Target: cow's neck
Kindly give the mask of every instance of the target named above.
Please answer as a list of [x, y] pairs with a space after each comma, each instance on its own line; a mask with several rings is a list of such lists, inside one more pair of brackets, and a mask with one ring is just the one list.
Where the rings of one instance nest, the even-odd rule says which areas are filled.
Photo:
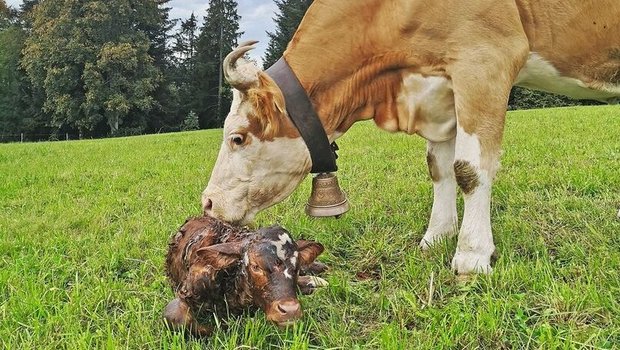
[[[397, 48], [408, 47], [399, 42], [402, 35], [391, 32], [403, 26], [381, 26], [388, 18], [393, 19], [394, 10], [389, 2], [377, 0], [371, 1], [332, 1], [316, 0], [308, 11], [284, 55], [287, 61], [308, 93], [329, 135], [339, 135], [347, 131], [352, 124], [359, 120], [374, 119], [379, 126], [392, 131], [409, 131], [398, 127], [408, 118], [399, 103], [399, 97], [403, 88], [403, 80], [412, 74], [420, 73], [424, 75], [443, 75], [443, 67], [428, 64], [423, 58]], [[365, 16], [372, 12], [373, 19], [354, 17]], [[316, 28], [330, 28], [323, 31]]]

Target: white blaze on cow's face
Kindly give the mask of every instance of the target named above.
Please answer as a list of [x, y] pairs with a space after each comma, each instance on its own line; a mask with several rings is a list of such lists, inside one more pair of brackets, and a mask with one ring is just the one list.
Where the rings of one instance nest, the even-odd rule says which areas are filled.
[[272, 80], [252, 64], [241, 60], [237, 66], [235, 56], [248, 50], [242, 45], [224, 60], [224, 68], [228, 82], [234, 87], [231, 110], [225, 121], [222, 144], [208, 184], [203, 193], [202, 202], [205, 213], [225, 221], [237, 224], [245, 224], [252, 220], [256, 213], [281, 201], [291, 194], [309, 172], [311, 165], [309, 153], [305, 144], [286, 115], [283, 98], [280, 91]]

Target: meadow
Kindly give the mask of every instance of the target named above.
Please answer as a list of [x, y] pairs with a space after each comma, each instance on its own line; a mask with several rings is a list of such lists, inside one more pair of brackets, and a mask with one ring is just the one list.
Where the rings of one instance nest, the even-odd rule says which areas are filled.
[[325, 277], [331, 285], [303, 298], [304, 318], [294, 326], [282, 330], [266, 322], [262, 313], [229, 320], [229, 327], [202, 341], [168, 331], [162, 324], [161, 311], [173, 295], [164, 275], [164, 261], [168, 240], [188, 216], [200, 215], [200, 195], [207, 182], [220, 145], [221, 130], [214, 130], [113, 139], [0, 145], [0, 349], [370, 349], [620, 349], [620, 197], [620, 106], [602, 106], [509, 112], [507, 119], [502, 165], [493, 192], [492, 221], [499, 256], [492, 275], [460, 279], [449, 269], [456, 241], [448, 241], [425, 253], [417, 249], [431, 210], [432, 188], [425, 162], [425, 141], [418, 137], [382, 132], [371, 123], [358, 123], [340, 141], [339, 180], [353, 208], [340, 219], [310, 219], [302, 212], [310, 191], [309, 177], [289, 199], [258, 215], [256, 225], [283, 224], [294, 236], [320, 240], [327, 250], [319, 259], [332, 268]]

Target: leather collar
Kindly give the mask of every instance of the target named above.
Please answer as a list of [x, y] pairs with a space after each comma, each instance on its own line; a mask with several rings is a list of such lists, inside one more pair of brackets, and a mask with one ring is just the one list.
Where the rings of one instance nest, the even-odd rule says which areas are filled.
[[285, 100], [287, 112], [293, 123], [298, 130], [306, 145], [309, 150], [312, 163], [311, 173], [324, 173], [337, 171], [336, 158], [335, 150], [337, 146], [330, 144], [324, 128], [306, 92], [286, 61], [282, 57], [273, 65], [265, 71], [275, 82], [283, 93]]

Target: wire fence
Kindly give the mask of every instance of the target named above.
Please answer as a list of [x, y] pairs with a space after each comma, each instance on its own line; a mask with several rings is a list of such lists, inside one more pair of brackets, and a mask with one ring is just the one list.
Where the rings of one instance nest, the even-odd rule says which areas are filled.
[[30, 133], [8, 134], [4, 134], [0, 133], [0, 143], [30, 142], [51, 141], [61, 141], [78, 140], [83, 138], [80, 134], [63, 133], [41, 134]]

